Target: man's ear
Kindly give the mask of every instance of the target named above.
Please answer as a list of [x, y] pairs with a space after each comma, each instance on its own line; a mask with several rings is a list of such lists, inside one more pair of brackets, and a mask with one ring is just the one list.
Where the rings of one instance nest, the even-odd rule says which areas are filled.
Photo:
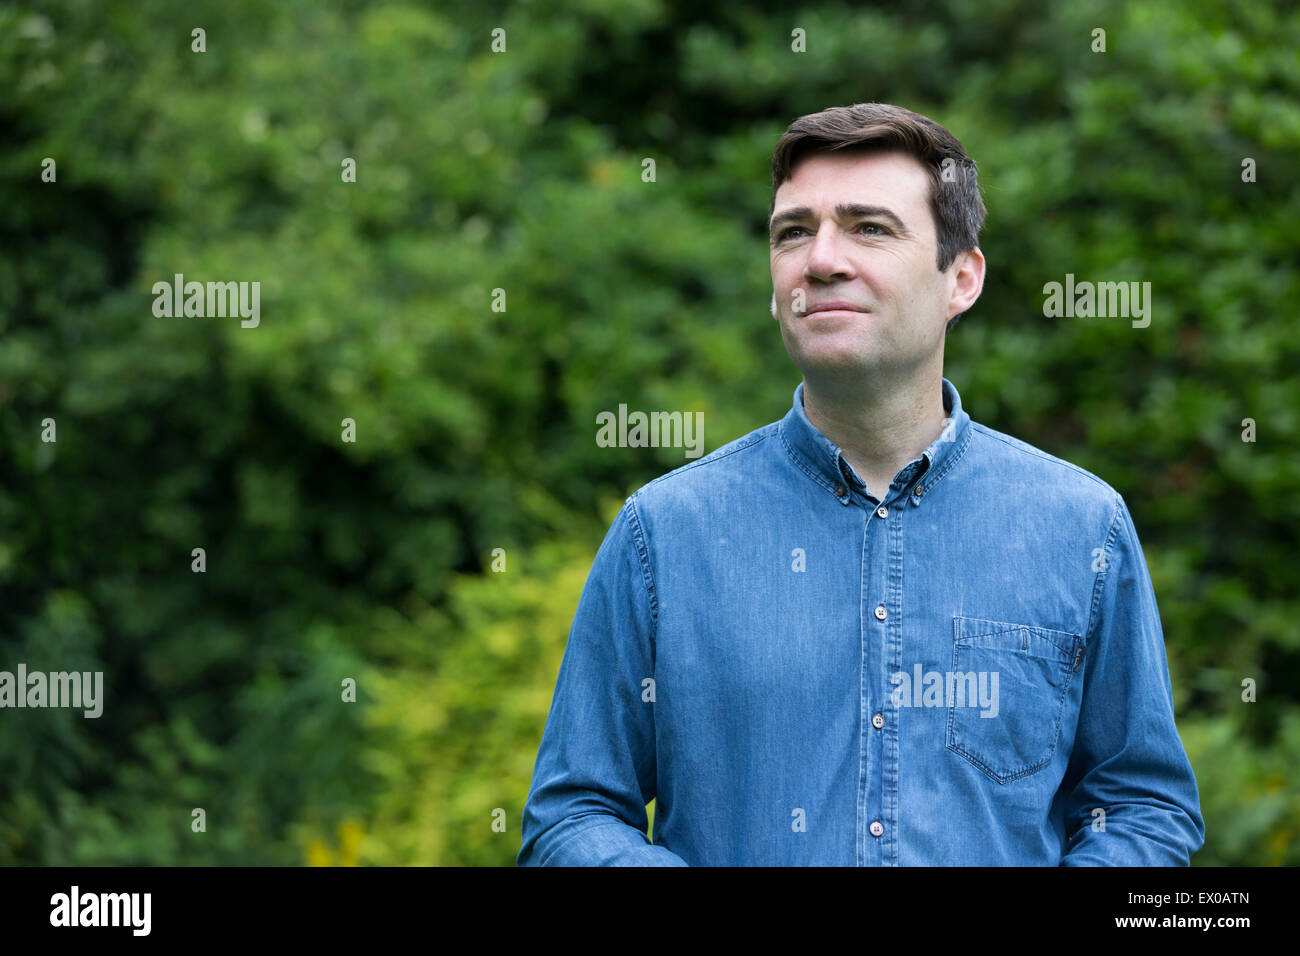
[[954, 289], [949, 304], [949, 319], [968, 311], [981, 294], [985, 272], [985, 260], [981, 250], [977, 247], [958, 256], [956, 263], [955, 282]]
[[773, 318], [778, 320], [777, 309], [775, 291], [774, 291], [772, 296], [770, 310]]

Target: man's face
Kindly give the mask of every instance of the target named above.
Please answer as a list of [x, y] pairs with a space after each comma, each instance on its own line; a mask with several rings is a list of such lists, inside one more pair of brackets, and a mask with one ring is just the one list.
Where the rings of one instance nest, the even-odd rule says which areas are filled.
[[[982, 282], [982, 256], [976, 278], [960, 272], [966, 258], [960, 255], [945, 274], [937, 270], [937, 234], [928, 201], [931, 181], [922, 165], [911, 156], [895, 152], [860, 154], [835, 152], [811, 154], [801, 160], [776, 193], [771, 242], [771, 266], [776, 312], [784, 343], [796, 367], [807, 376], [812, 371], [868, 374], [888, 369], [906, 370], [922, 364], [942, 348], [946, 321], [972, 304]], [[813, 311], [834, 300], [861, 311]], [[795, 296], [802, 289], [802, 302]]]

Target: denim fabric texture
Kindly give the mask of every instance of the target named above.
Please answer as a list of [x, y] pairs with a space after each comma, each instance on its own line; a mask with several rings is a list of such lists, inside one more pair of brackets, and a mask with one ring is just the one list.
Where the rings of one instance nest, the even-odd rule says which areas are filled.
[[[524, 812], [519, 865], [749, 866], [1186, 865], [1205, 838], [1196, 782], [1176, 727], [1162, 625], [1134, 522], [1120, 494], [1089, 472], [971, 420], [950, 380], [942, 379], [946, 429], [922, 454], [899, 471], [881, 501], [872, 496], [836, 446], [808, 421], [798, 386], [788, 415], [643, 486], [626, 500], [595, 557], [568, 637]], [[655, 800], [654, 843], [647, 838], [647, 802]]]

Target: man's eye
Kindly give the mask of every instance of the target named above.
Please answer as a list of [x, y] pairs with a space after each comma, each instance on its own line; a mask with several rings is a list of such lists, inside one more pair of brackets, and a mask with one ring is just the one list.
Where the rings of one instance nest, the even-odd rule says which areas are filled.
[[[868, 234], [875, 235], [887, 235], [889, 231], [877, 223], [865, 222], [858, 225], [857, 229], [870, 229], [876, 231]], [[790, 227], [778, 233], [777, 240], [780, 241], [790, 238], [793, 233], [807, 231], [800, 227]]]

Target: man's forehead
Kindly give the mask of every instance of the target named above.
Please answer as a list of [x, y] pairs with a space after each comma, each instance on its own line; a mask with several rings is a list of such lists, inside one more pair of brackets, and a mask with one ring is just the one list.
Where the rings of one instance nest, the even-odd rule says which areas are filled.
[[902, 215], [906, 212], [920, 213], [926, 209], [930, 184], [928, 175], [920, 162], [908, 154], [895, 152], [848, 153], [819, 152], [800, 159], [789, 176], [777, 190], [774, 213], [778, 214], [786, 209], [807, 206], [823, 214], [831, 214], [835, 206], [847, 202], [889, 206]]

